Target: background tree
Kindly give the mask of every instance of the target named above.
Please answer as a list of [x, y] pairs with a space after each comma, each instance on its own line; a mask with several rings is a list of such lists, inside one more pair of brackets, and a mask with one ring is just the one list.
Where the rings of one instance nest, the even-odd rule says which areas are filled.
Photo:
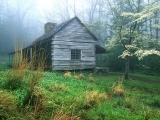
[[[108, 46], [115, 46], [116, 44], [120, 45], [124, 48], [123, 53], [123, 54], [119, 56], [125, 59], [125, 79], [128, 79], [129, 67], [129, 58], [134, 55], [139, 56], [139, 58], [144, 56], [144, 53], [146, 56], [147, 51], [144, 52], [143, 50], [145, 49], [149, 49], [149, 45], [147, 45], [151, 42], [152, 44], [153, 40], [151, 38], [151, 34], [146, 33], [145, 28], [144, 30], [145, 19], [148, 18], [148, 19], [152, 18], [156, 10], [157, 11], [159, 8], [159, 6], [155, 6], [155, 1], [153, 7], [153, 3], [148, 4], [148, 6], [147, 6], [140, 0], [124, 0], [122, 1], [114, 1], [114, 6], [112, 6], [110, 1], [108, 1], [110, 5], [110, 8], [112, 15], [113, 22], [112, 29], [113, 27], [112, 31], [113, 35], [112, 35], [111, 39], [108, 40], [109, 42]], [[153, 48], [151, 54], [158, 53], [156, 50], [155, 52]], [[115, 7], [115, 6], [119, 6], [120, 7]], [[146, 11], [150, 11], [149, 13]]]
[[39, 31], [38, 27], [37, 29], [38, 19], [36, 22], [35, 19], [36, 19], [34, 9], [35, 5], [34, 7], [35, 2], [30, 0], [26, 2], [25, 0], [15, 0], [9, 1], [5, 0], [1, 0], [0, 3], [0, 25], [0, 55], [5, 55], [14, 50], [14, 42], [18, 40], [23, 41], [24, 45], [24, 47], [31, 43], [37, 36], [39, 36], [40, 35], [35, 36], [36, 31]]

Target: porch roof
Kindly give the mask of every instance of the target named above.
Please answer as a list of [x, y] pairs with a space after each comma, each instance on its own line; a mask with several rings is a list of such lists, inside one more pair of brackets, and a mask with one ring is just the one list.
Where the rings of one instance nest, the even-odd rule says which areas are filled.
[[103, 54], [107, 53], [106, 49], [98, 45], [96, 45], [96, 54]]

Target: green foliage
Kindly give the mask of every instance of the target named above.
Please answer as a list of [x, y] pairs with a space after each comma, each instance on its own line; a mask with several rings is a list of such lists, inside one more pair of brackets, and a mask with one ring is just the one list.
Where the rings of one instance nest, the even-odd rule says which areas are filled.
[[150, 104], [153, 105], [155, 107], [159, 107], [160, 109], [160, 97], [155, 97], [154, 99], [153, 97], [153, 102]]
[[121, 47], [117, 47], [115, 46], [114, 48], [110, 49], [110, 51], [108, 55], [109, 60], [108, 61], [108, 66], [110, 70], [111, 71], [120, 72], [121, 70], [121, 73], [124, 69], [124, 60], [121, 58], [116, 57], [120, 55], [121, 55], [121, 54], [123, 50]]
[[159, 66], [160, 68], [160, 61], [159, 56], [155, 55], [150, 55], [142, 59], [139, 63], [139, 67], [137, 69], [138, 72], [141, 73], [148, 75], [153, 75], [151, 76], [155, 75], [159, 75], [160, 73]]
[[19, 75], [18, 77], [14, 75], [16, 74], [12, 73], [14, 71], [8, 71], [1, 82], [1, 86], [5, 89], [9, 89], [14, 90], [22, 88], [25, 84], [25, 83], [21, 77]]
[[5, 80], [5, 84], [4, 82], [3, 86], [6, 90], [7, 89], [15, 90], [21, 88], [24, 84], [24, 82], [23, 81], [19, 79], [8, 78]]
[[[106, 46], [108, 50], [111, 50], [111, 53], [114, 54], [116, 53], [114, 49], [119, 47], [121, 51], [117, 51], [118, 54], [113, 58], [110, 59], [110, 61], [114, 61], [118, 56], [122, 58], [128, 57], [129, 56], [131, 58], [136, 56], [140, 60], [145, 59], [145, 57], [152, 55], [156, 55], [160, 56], [160, 52], [159, 46], [160, 48], [159, 39], [159, 29], [158, 20], [160, 16], [157, 14], [160, 9], [160, 7], [158, 1], [154, 1], [150, 2], [150, 1], [147, 3], [143, 1], [133, 1], [129, 0], [127, 1], [124, 0], [120, 1], [114, 1], [115, 7], [114, 5], [113, 9], [111, 5], [111, 10], [113, 19], [113, 23], [111, 29], [112, 33], [108, 40], [106, 41], [108, 41]], [[140, 61], [138, 64], [136, 63], [137, 69], [143, 69], [138, 67], [139, 66], [143, 66], [143, 65], [152, 69], [153, 67], [152, 68]], [[132, 64], [132, 69], [134, 65], [135, 67], [135, 62], [130, 60], [130, 64]], [[119, 69], [119, 63], [116, 68]], [[119, 61], [117, 59], [117, 63], [121, 60], [119, 58]], [[109, 66], [113, 69], [115, 67]], [[146, 69], [144, 69], [144, 71], [149, 71]]]

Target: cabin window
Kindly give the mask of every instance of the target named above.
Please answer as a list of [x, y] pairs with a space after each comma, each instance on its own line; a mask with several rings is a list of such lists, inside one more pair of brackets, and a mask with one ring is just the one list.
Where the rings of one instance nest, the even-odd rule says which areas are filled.
[[77, 49], [71, 49], [71, 60], [81, 60], [81, 50]]

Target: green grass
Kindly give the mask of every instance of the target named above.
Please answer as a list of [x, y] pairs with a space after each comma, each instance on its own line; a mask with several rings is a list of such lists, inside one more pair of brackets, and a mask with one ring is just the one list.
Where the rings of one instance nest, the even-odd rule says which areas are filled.
[[160, 76], [154, 76], [141, 74], [130, 74], [131, 78], [132, 77], [138, 78], [144, 81], [148, 81], [154, 83], [159, 83], [160, 77]]
[[[34, 107], [29, 105], [24, 107], [21, 106], [25, 95], [27, 91], [28, 76], [25, 77], [25, 85], [15, 90], [5, 90], [10, 94], [14, 95], [18, 101], [17, 108], [17, 112], [13, 113], [8, 113], [8, 120], [10, 117], [14, 118], [33, 119], [38, 119], [45, 120], [53, 119], [57, 120], [61, 118], [66, 119], [74, 119], [78, 118], [81, 120], [133, 120], [131, 119], [138, 120], [159, 120], [160, 116], [160, 99], [159, 95], [160, 91], [159, 84], [153, 84], [149, 82], [129, 79], [130, 80], [121, 80], [123, 79], [121, 75], [109, 74], [93, 74], [94, 82], [89, 82], [88, 79], [89, 73], [83, 73], [84, 77], [81, 79], [74, 78], [74, 73], [72, 73], [72, 77], [65, 77], [63, 72], [44, 72], [43, 74], [44, 76], [39, 83], [37, 88], [37, 92], [41, 93], [43, 92], [44, 101], [44, 105], [45, 105], [44, 109], [34, 113], [35, 109]], [[113, 87], [117, 87], [119, 83], [114, 83], [119, 80], [122, 84], [122, 88], [116, 89], [121, 89], [124, 94], [123, 96], [115, 95], [113, 93]], [[0, 84], [1, 88], [0, 91], [4, 90], [2, 87], [3, 82], [5, 82], [5, 72], [1, 70], [0, 75]], [[144, 79], [147, 78], [154, 81], [155, 77], [153, 76], [140, 75], [136, 75]], [[0, 111], [0, 118], [2, 118], [3, 113]], [[158, 76], [157, 81], [160, 83]], [[1, 100], [0, 102], [0, 108], [1, 110]], [[105, 94], [107, 97], [105, 100]]]

